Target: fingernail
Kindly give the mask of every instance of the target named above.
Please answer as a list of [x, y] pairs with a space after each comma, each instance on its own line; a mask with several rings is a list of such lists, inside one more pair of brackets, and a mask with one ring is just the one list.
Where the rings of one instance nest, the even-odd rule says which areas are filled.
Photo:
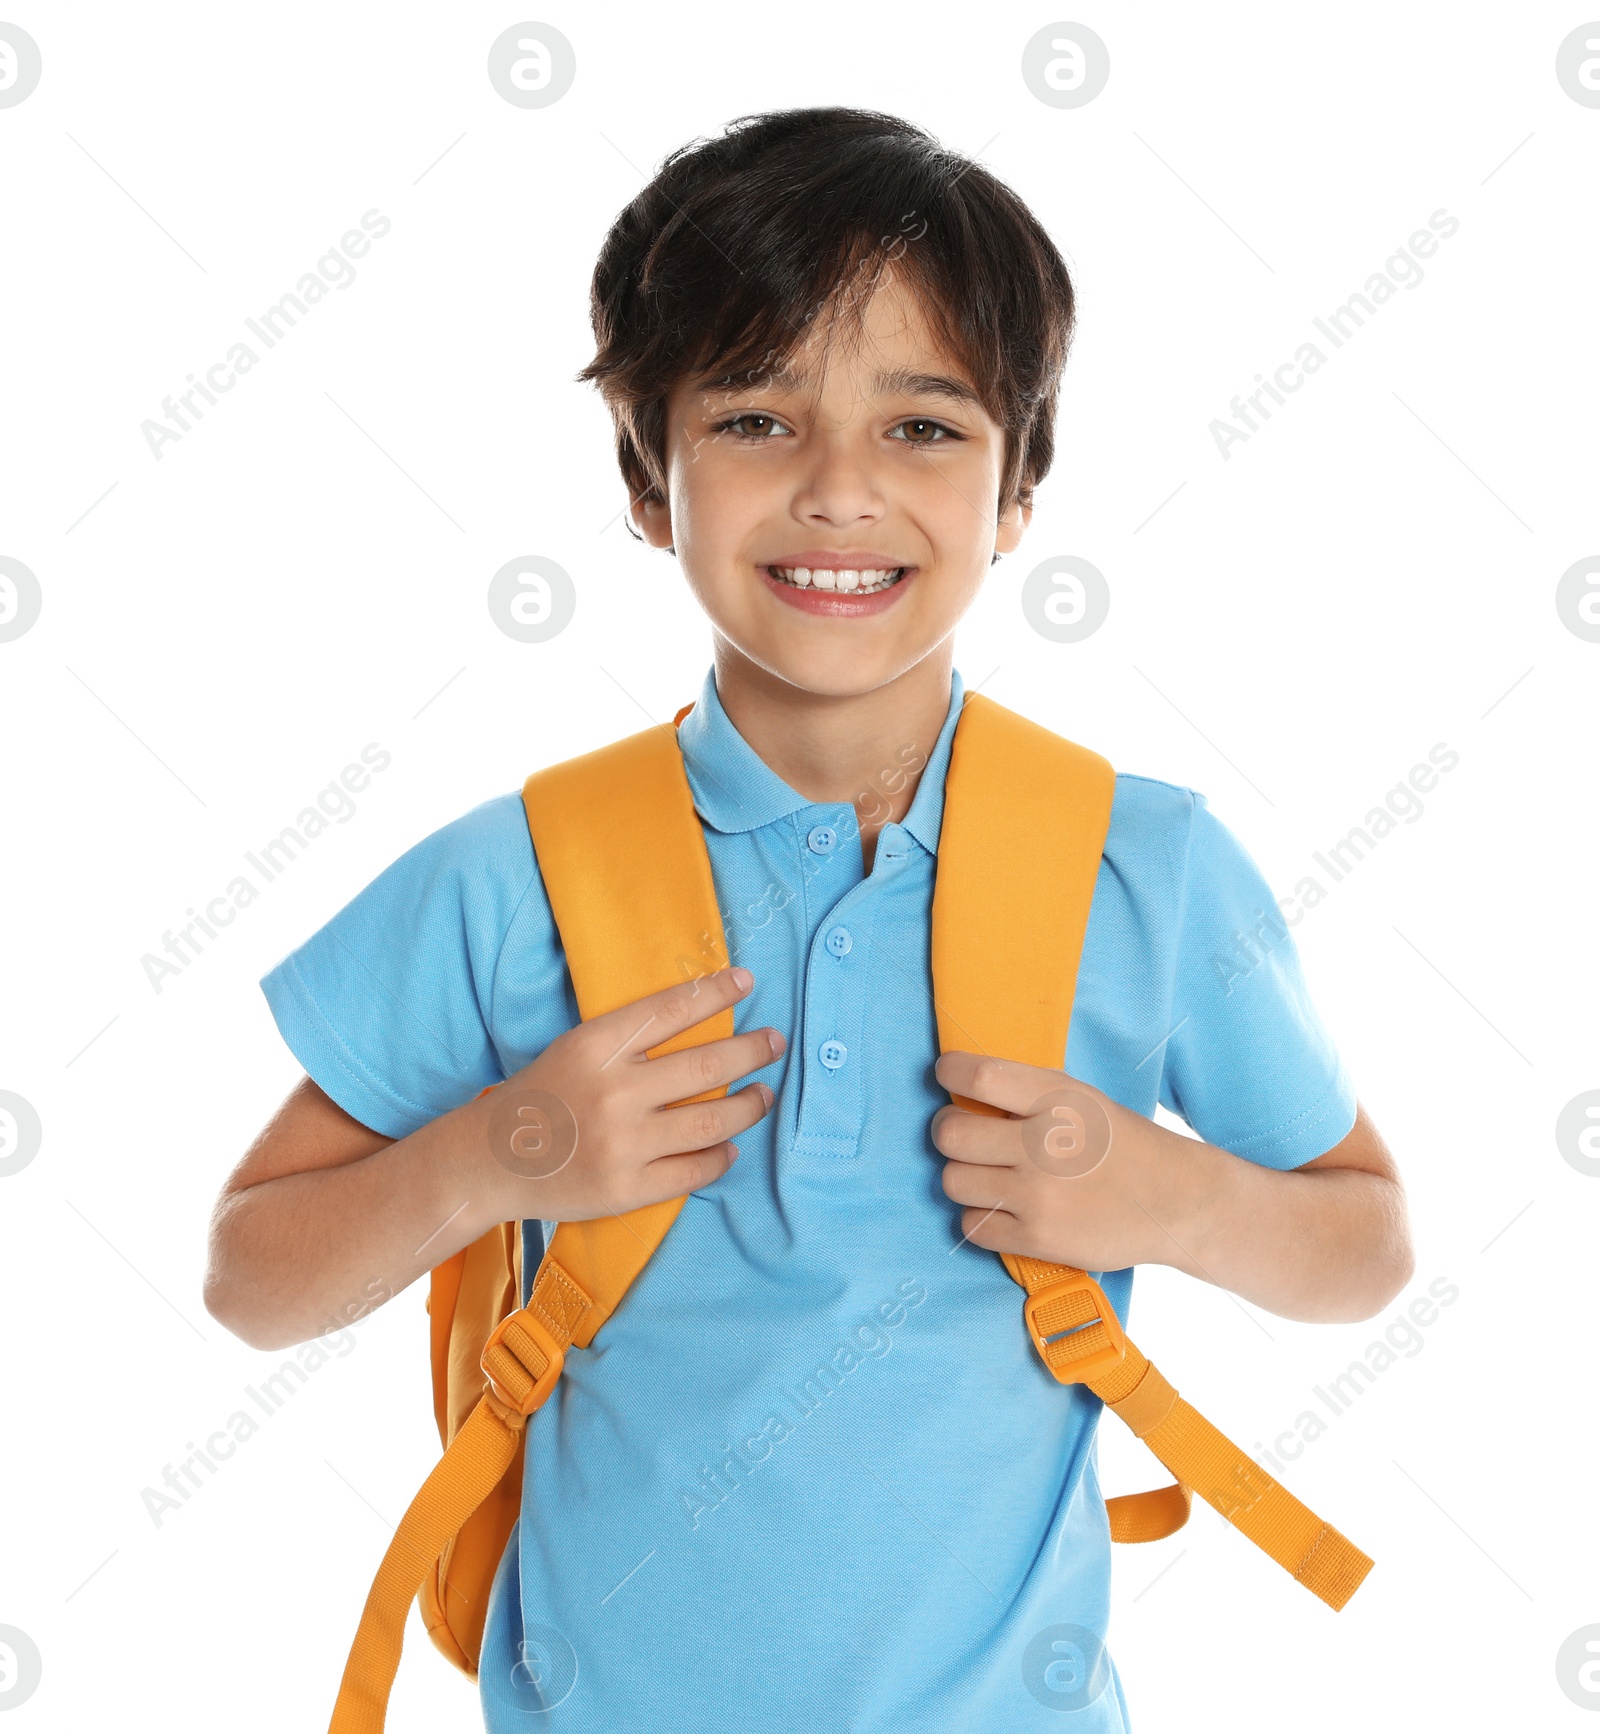
[[741, 966], [734, 966], [730, 972], [734, 985], [742, 992], [749, 990], [753, 983], [753, 976], [749, 970]]
[[740, 1153], [739, 1148], [736, 1144], [730, 1144], [730, 1165], [738, 1159]]
[[785, 1040], [781, 1033], [769, 1027], [768, 1032], [769, 1048], [774, 1057], [781, 1055], [785, 1050]]
[[775, 1098], [775, 1094], [771, 1087], [763, 1083], [758, 1083], [758, 1087], [763, 1097], [766, 1106], [770, 1108]]

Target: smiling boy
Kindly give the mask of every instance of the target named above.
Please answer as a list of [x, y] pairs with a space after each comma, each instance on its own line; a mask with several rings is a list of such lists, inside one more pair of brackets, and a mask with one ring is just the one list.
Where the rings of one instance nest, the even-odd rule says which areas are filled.
[[[263, 981], [276, 1021], [307, 1073], [228, 1181], [217, 1209], [206, 1300], [217, 1318], [261, 1348], [311, 1336], [377, 1273], [392, 1294], [502, 1221], [577, 1222], [688, 1194], [668, 1238], [528, 1428], [522, 1514], [495, 1581], [479, 1679], [486, 1727], [734, 1729], [1019, 1730], [1059, 1726], [1048, 1633], [1078, 1631], [1082, 1729], [1129, 1727], [1121, 1680], [1104, 1655], [1111, 1547], [1094, 1457], [1097, 1398], [1051, 1379], [1018, 1326], [1018, 1293], [995, 1251], [1087, 1268], [1126, 1319], [1135, 1264], [1165, 1263], [1291, 1319], [1355, 1321], [1384, 1307], [1412, 1272], [1405, 1203], [1394, 1165], [1312, 1007], [1288, 940], [1226, 994], [1212, 963], [1272, 902], [1262, 876], [1198, 794], [1157, 780], [1118, 776], [1060, 1071], [938, 1048], [928, 934], [951, 747], [965, 698], [951, 639], [996, 558], [1017, 549], [1051, 458], [1056, 392], [1074, 316], [1062, 258], [1020, 199], [978, 167], [895, 118], [834, 108], [754, 117], [674, 156], [612, 226], [594, 276], [595, 357], [639, 534], [675, 557], [713, 630], [714, 666], [676, 735], [708, 851], [732, 967], [582, 1024], [520, 798], [497, 797], [416, 845]], [[521, 1178], [493, 1158], [481, 1090], [504, 1079], [560, 1099], [579, 1131], [572, 1159], [542, 1179]], [[1093, 1095], [1111, 1135], [1091, 1171], [1069, 1180], [1028, 1156], [1040, 1097], [1074, 1086]], [[734, 1036], [651, 1059], [650, 1041], [730, 1004]], [[1197, 1139], [1155, 1125], [1157, 1103], [1184, 1116]], [[952, 1092], [1006, 1111], [987, 1117], [951, 1105]]]

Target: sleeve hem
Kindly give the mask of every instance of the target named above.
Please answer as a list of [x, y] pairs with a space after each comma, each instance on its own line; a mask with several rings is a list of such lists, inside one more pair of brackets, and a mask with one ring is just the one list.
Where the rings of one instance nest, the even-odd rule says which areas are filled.
[[341, 1108], [382, 1136], [398, 1140], [428, 1123], [435, 1115], [421, 1105], [404, 1100], [366, 1070], [322, 1014], [291, 957], [260, 981], [261, 988], [283, 1039], [307, 1073]]
[[1357, 1108], [1353, 1084], [1342, 1066], [1324, 1093], [1311, 1106], [1289, 1120], [1245, 1139], [1229, 1142], [1224, 1146], [1232, 1153], [1257, 1164], [1281, 1170], [1295, 1169], [1334, 1148], [1354, 1126]]

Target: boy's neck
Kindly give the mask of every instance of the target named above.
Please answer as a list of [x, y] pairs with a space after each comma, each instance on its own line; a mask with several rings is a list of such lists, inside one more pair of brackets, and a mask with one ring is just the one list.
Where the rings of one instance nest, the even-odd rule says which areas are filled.
[[854, 805], [861, 828], [865, 866], [870, 872], [877, 834], [884, 824], [904, 819], [949, 711], [953, 650], [949, 640], [901, 676], [867, 693], [838, 697], [810, 693], [775, 678], [719, 636], [714, 647], [717, 694], [730, 721], [763, 762], [788, 785], [812, 802], [845, 802]]

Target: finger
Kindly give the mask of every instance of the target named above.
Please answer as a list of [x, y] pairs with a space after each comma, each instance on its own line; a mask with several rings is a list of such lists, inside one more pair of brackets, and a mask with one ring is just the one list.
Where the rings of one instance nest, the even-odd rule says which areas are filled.
[[644, 1117], [644, 1153], [654, 1158], [687, 1153], [714, 1146], [747, 1130], [764, 1116], [774, 1099], [774, 1092], [764, 1083], [753, 1083], [726, 1097], [659, 1110]]
[[749, 971], [734, 966], [666, 988], [596, 1017], [584, 1025], [605, 1050], [603, 1065], [620, 1058], [643, 1059], [647, 1050], [697, 1025], [737, 1002], [749, 992], [754, 980]]
[[962, 1239], [973, 1246], [990, 1251], [1015, 1251], [1023, 1242], [1023, 1228], [1020, 1219], [1002, 1208], [973, 1208], [964, 1209], [961, 1223]]
[[706, 1149], [661, 1157], [646, 1165], [639, 1175], [640, 1204], [644, 1205], [681, 1197], [710, 1185], [728, 1171], [738, 1154], [737, 1146], [730, 1142], [723, 1142]]
[[646, 1061], [639, 1074], [649, 1106], [659, 1108], [720, 1088], [745, 1075], [769, 1065], [786, 1050], [782, 1034], [771, 1026], [706, 1043]]
[[961, 1051], [951, 1051], [941, 1055], [934, 1068], [938, 1082], [951, 1093], [988, 1104], [1013, 1114], [1026, 1115], [1043, 1094], [1079, 1083], [1063, 1071], [1054, 1071], [992, 1056], [981, 1056]]
[[952, 1202], [980, 1209], [1008, 1208], [1013, 1190], [992, 1167], [953, 1161], [945, 1164], [942, 1177], [943, 1189]]
[[930, 1120], [930, 1135], [935, 1147], [942, 1155], [955, 1160], [998, 1167], [1015, 1166], [1022, 1154], [1016, 1121], [968, 1112], [952, 1104], [939, 1109]]

